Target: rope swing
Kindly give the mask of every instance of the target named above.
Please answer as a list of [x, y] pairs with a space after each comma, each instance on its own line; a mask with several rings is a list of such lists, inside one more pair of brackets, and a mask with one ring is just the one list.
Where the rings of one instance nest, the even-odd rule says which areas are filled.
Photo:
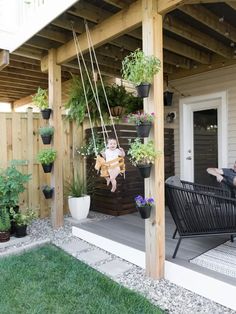
[[[102, 115], [101, 108], [98, 91], [97, 83], [97, 79], [91, 79], [87, 66], [82, 53], [78, 38], [72, 24], [73, 39], [75, 44], [76, 52], [80, 73], [81, 80], [84, 93], [85, 99], [89, 120], [93, 142], [96, 159], [95, 169], [99, 171], [102, 177], [109, 177], [109, 170], [119, 167], [120, 169], [120, 174], [124, 174], [125, 170], [124, 157], [119, 157], [112, 160], [108, 162], [103, 157], [98, 154], [96, 142], [93, 125], [90, 112], [88, 100], [86, 92], [85, 83], [80, 57], [87, 76], [88, 81], [90, 85], [95, 102], [98, 110], [101, 123], [102, 132], [104, 144], [106, 148], [108, 139], [108, 134], [104, 120]], [[96, 73], [97, 71], [101, 84], [104, 95], [105, 101], [113, 129], [118, 148], [120, 149], [120, 145], [115, 126], [113, 117], [111, 113], [110, 107], [101, 73], [97, 58], [88, 26], [87, 22], [84, 20], [89, 51], [90, 61], [91, 65], [92, 73]], [[96, 70], [95, 71], [94, 62], [96, 66]]]

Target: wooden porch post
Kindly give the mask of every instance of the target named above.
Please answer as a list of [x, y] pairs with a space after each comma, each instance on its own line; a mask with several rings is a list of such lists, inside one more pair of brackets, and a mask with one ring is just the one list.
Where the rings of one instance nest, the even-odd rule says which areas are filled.
[[154, 196], [156, 206], [152, 213], [151, 218], [146, 220], [145, 229], [146, 259], [146, 274], [155, 279], [159, 279], [164, 277], [165, 245], [165, 213], [164, 190], [164, 133], [163, 110], [163, 59], [162, 16], [157, 13], [158, 0], [142, 0], [142, 7], [143, 17], [142, 21], [143, 43], [143, 50], [146, 55], [154, 55], [160, 59], [161, 63], [161, 71], [156, 75], [155, 75], [150, 95], [144, 102], [144, 110], [149, 113], [154, 112], [155, 116], [154, 130], [151, 136], [155, 144], [155, 149], [162, 152], [161, 156], [157, 158], [152, 174], [150, 179], [145, 179], [145, 194], [148, 198], [150, 195]]
[[54, 163], [53, 170], [51, 176], [51, 183], [54, 188], [54, 196], [52, 201], [51, 214], [51, 219], [53, 228], [57, 228], [63, 225], [63, 178], [62, 165], [63, 151], [62, 130], [61, 95], [61, 67], [56, 64], [56, 49], [50, 49], [48, 56], [48, 65], [49, 85], [48, 89], [49, 97], [49, 105], [53, 110], [53, 114], [50, 123], [55, 129], [53, 140], [53, 147], [57, 152], [57, 157]]

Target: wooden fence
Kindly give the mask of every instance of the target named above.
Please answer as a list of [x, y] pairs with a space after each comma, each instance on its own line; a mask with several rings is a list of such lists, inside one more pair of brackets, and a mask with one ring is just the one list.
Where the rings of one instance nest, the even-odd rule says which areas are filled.
[[[0, 124], [1, 128], [0, 145], [0, 168], [4, 168], [10, 165], [12, 160], [18, 160], [22, 161], [20, 166], [16, 166], [18, 170], [24, 173], [32, 174], [32, 178], [26, 187], [26, 191], [20, 196], [20, 207], [29, 207], [38, 211], [40, 217], [45, 217], [49, 215], [50, 211], [51, 201], [45, 199], [41, 189], [43, 185], [50, 184], [51, 174], [44, 174], [41, 164], [38, 163], [36, 159], [37, 153], [42, 149], [49, 148], [51, 145], [44, 145], [38, 132], [39, 128], [46, 125], [48, 123], [41, 118], [41, 114], [32, 112], [31, 108], [27, 113], [0, 113]], [[63, 173], [64, 181], [70, 180], [74, 167], [82, 169], [78, 159], [74, 154], [74, 147], [81, 145], [82, 135], [82, 128], [79, 129], [73, 124], [68, 121], [64, 120], [63, 135], [61, 141], [61, 148], [63, 151]], [[64, 210], [67, 211], [67, 202], [65, 198], [64, 205]]]
[[[33, 113], [30, 108], [27, 113], [0, 113], [0, 124], [1, 128], [0, 145], [0, 169], [9, 166], [12, 160], [21, 160], [23, 164], [16, 168], [26, 174], [32, 174], [32, 178], [26, 187], [26, 191], [20, 196], [20, 206], [33, 208], [38, 211], [40, 217], [46, 217], [50, 215], [51, 200], [45, 200], [41, 189], [44, 184], [50, 184], [51, 175], [44, 173], [42, 167], [36, 160], [37, 153], [42, 149], [51, 147], [48, 145], [44, 145], [38, 133], [39, 128], [46, 125], [46, 121], [42, 119], [40, 113]], [[71, 180], [74, 169], [83, 175], [85, 174], [84, 161], [75, 152], [75, 148], [81, 146], [83, 139], [84, 129], [89, 128], [86, 124], [82, 127], [78, 128], [75, 124], [63, 119], [63, 135], [61, 141], [61, 148], [63, 151], [63, 182]], [[166, 174], [171, 175], [174, 173], [174, 145], [173, 130], [165, 129]], [[64, 199], [64, 212], [68, 212], [67, 199]]]

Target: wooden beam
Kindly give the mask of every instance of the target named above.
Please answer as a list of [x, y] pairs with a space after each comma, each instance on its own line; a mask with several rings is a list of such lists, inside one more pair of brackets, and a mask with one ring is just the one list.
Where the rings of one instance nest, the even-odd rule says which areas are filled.
[[[118, 37], [127, 32], [135, 28], [141, 24], [141, 0], [134, 3], [128, 7], [108, 18], [93, 28], [90, 33], [92, 38], [94, 47], [100, 46], [116, 37]], [[57, 49], [57, 64], [61, 64], [69, 61], [76, 57], [76, 51], [73, 39]], [[78, 37], [82, 52], [88, 51], [88, 46], [87, 37], [85, 33], [84, 33]], [[48, 66], [47, 57], [42, 59], [41, 66], [43, 72], [47, 71]]]
[[196, 44], [214, 52], [226, 58], [230, 59], [232, 56], [232, 50], [230, 47], [225, 45], [218, 40], [215, 39], [211, 36], [207, 35], [207, 34], [200, 31], [188, 24], [181, 21], [181, 20], [171, 16], [172, 15], [168, 15], [164, 20], [164, 29], [165, 29], [178, 35], [192, 42], [196, 43]]
[[24, 97], [13, 102], [13, 107], [14, 109], [22, 106], [25, 105], [32, 103], [32, 95], [30, 95], [25, 97]]
[[205, 25], [209, 28], [222, 35], [232, 41], [236, 42], [236, 28], [232, 25], [224, 21], [224, 23], [219, 22], [219, 17], [213, 13], [211, 11], [200, 5], [185, 5], [181, 7], [178, 9], [190, 16], [199, 22]]
[[236, 10], [236, 2], [234, 1], [227, 1], [226, 4], [228, 5], [235, 10]]
[[209, 64], [211, 59], [209, 54], [206, 53], [190, 46], [175, 39], [168, 37], [165, 36], [164, 39], [164, 48], [170, 51], [180, 55], [198, 62], [204, 64]]
[[191, 60], [176, 54], [170, 52], [165, 50], [164, 53], [163, 59], [164, 63], [166, 63], [174, 66], [175, 67], [179, 67], [185, 69], [190, 69], [192, 64]]
[[64, 221], [63, 212], [63, 173], [62, 169], [63, 165], [62, 161], [63, 157], [62, 134], [63, 136], [62, 127], [62, 115], [61, 92], [61, 67], [56, 64], [56, 49], [50, 49], [48, 57], [48, 66], [49, 86], [48, 90], [49, 98], [49, 105], [53, 110], [53, 114], [50, 122], [55, 129], [53, 140], [53, 147], [57, 152], [57, 157], [54, 163], [51, 179], [51, 184], [54, 188], [54, 194], [52, 202], [51, 213], [51, 217], [52, 225], [54, 229], [58, 228], [63, 225]]
[[28, 57], [37, 60], [41, 60], [43, 54], [43, 50], [38, 49], [36, 48], [30, 47], [26, 45], [24, 45], [14, 51], [14, 54], [19, 56]]
[[157, 0], [142, 0], [142, 6], [143, 20], [142, 24], [143, 38], [143, 50], [148, 55], [154, 55], [160, 59], [162, 65], [161, 70], [154, 78], [150, 96], [144, 100], [144, 110], [149, 113], [154, 112], [155, 116], [154, 130], [152, 136], [154, 141], [155, 149], [162, 152], [162, 154], [155, 162], [155, 166], [152, 172], [150, 179], [145, 179], [145, 196], [153, 196], [155, 200], [155, 208], [152, 210], [151, 217], [145, 221], [145, 233], [146, 255], [146, 274], [155, 279], [159, 279], [164, 277], [165, 245], [165, 213], [164, 190], [164, 122], [163, 87], [163, 61], [162, 16], [157, 13]]
[[9, 61], [9, 51], [7, 50], [3, 50], [1, 51], [0, 52], [0, 71], [6, 67], [7, 65], [8, 67]]
[[115, 0], [105, 0], [103, 1], [112, 5], [121, 9], [125, 8], [126, 6], [131, 4], [132, 2], [132, 0], [131, 1], [127, 1], [123, 2], [125, 1]]
[[177, 8], [179, 8], [179, 6], [183, 5], [183, 4], [188, 2], [188, 0], [158, 0], [158, 13], [162, 15], [163, 15]]

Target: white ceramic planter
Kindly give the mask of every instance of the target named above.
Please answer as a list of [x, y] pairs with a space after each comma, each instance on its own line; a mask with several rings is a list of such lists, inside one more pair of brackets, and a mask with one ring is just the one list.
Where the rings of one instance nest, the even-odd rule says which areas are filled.
[[74, 197], [68, 197], [68, 202], [69, 208], [72, 218], [76, 219], [77, 220], [85, 219], [88, 215], [90, 206], [90, 196], [86, 195], [86, 196], [76, 198]]

